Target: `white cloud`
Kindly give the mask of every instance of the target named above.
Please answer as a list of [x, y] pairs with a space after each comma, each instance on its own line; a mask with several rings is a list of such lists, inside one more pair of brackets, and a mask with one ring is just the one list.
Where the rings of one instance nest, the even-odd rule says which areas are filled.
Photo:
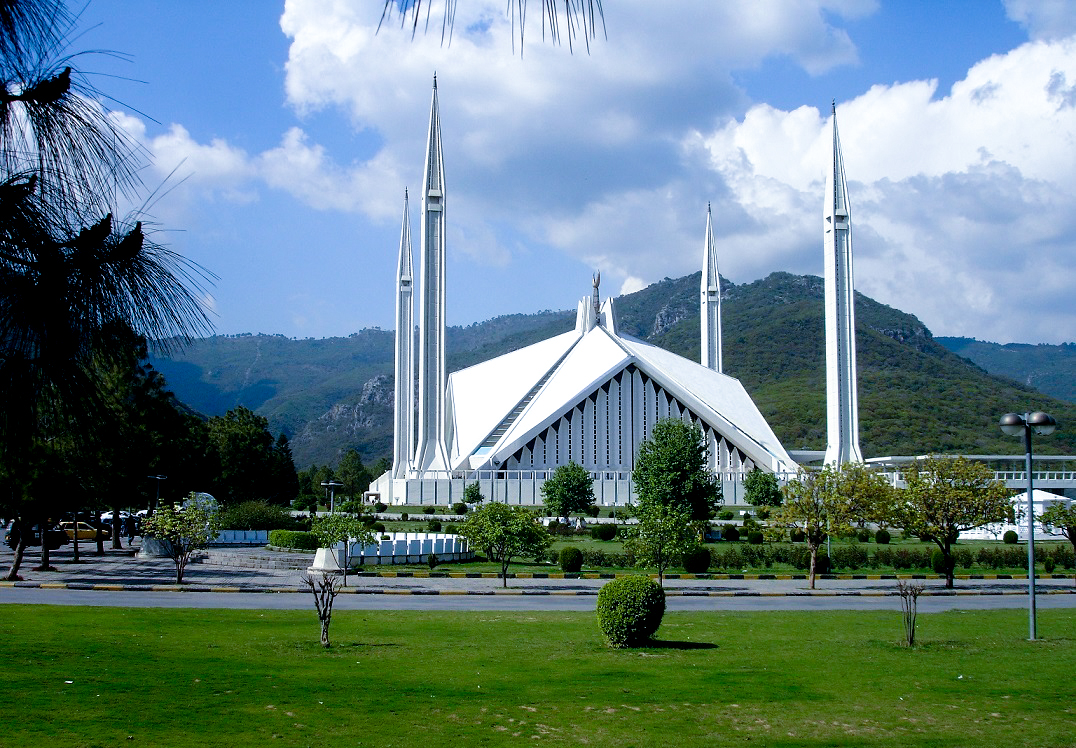
[[1063, 38], [1076, 33], [1076, 7], [1071, 0], [1003, 0], [1007, 15], [1010, 19], [1019, 23], [1026, 28], [1031, 38], [1049, 40]]

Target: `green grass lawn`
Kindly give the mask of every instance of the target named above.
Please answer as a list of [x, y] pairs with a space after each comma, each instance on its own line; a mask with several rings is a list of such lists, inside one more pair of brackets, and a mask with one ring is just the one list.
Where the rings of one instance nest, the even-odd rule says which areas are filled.
[[320, 648], [314, 611], [224, 611], [3, 606], [0, 621], [0, 702], [5, 705], [0, 744], [4, 746], [376, 746], [570, 745], [595, 746], [709, 746], [739, 743], [773, 746], [1059, 746], [1076, 744], [1076, 610], [1039, 611], [1040, 642], [1028, 642], [1024, 610], [919, 615], [919, 647], [904, 649], [897, 602], [892, 612], [669, 613], [652, 648], [616, 651], [604, 648], [592, 613], [336, 612], [330, 650]]

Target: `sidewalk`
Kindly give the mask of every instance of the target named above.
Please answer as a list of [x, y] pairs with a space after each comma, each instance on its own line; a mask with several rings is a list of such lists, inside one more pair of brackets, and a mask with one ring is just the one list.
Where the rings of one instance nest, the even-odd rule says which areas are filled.
[[[50, 554], [54, 571], [33, 571], [40, 562], [39, 549], [30, 549], [20, 570], [23, 582], [0, 582], [0, 586], [112, 590], [250, 592], [283, 593], [308, 591], [301, 579], [313, 558], [313, 554], [277, 552], [261, 548], [213, 548], [186, 568], [184, 585], [175, 585], [175, 568], [170, 558], [138, 558], [135, 554], [135, 548], [107, 549], [103, 556], [94, 555], [95, 546], [80, 549], [80, 563], [74, 563], [70, 545]], [[551, 568], [549, 575], [529, 574], [509, 575], [507, 590], [497, 575], [454, 572], [450, 564], [433, 571], [396, 572], [390, 567], [348, 575], [347, 594], [461, 595], [594, 595], [614, 574], [565, 575]], [[805, 575], [714, 574], [667, 576], [665, 582], [667, 596], [896, 596], [898, 583], [893, 575], [864, 574], [828, 575], [818, 578], [815, 590], [810, 590]], [[955, 590], [946, 590], [943, 579], [935, 577], [913, 577], [926, 587], [923, 595], [1027, 595], [1027, 575], [958, 575]], [[1036, 577], [1037, 594], [1076, 594], [1072, 576], [1055, 574]], [[5, 544], [0, 551], [0, 569], [7, 572], [14, 554]]]

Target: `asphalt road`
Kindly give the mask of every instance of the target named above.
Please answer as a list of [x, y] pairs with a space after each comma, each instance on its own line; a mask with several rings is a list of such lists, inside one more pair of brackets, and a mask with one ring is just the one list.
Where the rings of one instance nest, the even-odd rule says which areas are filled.
[[[313, 609], [312, 596], [302, 593], [265, 592], [255, 593], [124, 591], [18, 588], [0, 588], [0, 604], [23, 604], [169, 608], [293, 610]], [[544, 595], [536, 594], [442, 595], [346, 594], [336, 597], [334, 610], [548, 611], [594, 611], [595, 595]], [[817, 596], [772, 596], [714, 597], [670, 596], [667, 600], [668, 610], [702, 611], [900, 610], [900, 599], [894, 596], [875, 596], [821, 595]], [[977, 610], [1027, 607], [1027, 595], [993, 595], [921, 596], [918, 602], [918, 611], [926, 613], [958, 609]], [[1072, 594], [1037, 595], [1037, 608], [1076, 608], [1076, 595]]]

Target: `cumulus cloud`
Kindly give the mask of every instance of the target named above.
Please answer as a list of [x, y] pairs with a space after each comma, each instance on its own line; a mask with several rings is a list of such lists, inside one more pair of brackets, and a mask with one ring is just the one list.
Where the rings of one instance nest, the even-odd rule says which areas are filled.
[[1028, 32], [1031, 38], [1049, 40], [1064, 38], [1076, 33], [1076, 8], [1070, 0], [1003, 0], [1007, 16], [1022, 25]]

